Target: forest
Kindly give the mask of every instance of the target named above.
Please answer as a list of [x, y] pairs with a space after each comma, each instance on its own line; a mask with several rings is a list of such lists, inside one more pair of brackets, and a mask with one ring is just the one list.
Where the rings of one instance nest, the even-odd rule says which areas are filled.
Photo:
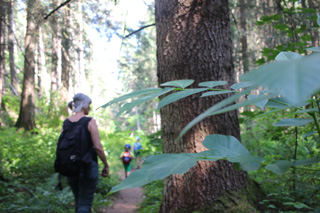
[[[110, 175], [106, 178], [99, 177], [91, 212], [111, 212], [122, 192], [131, 189], [141, 189], [141, 199], [131, 212], [320, 212], [320, 46], [320, 2], [316, 0], [96, 0], [37, 1], [0, 0], [0, 212], [74, 212], [73, 194], [64, 177], [61, 188], [57, 188], [58, 176], [54, 169], [58, 139], [65, 119], [73, 114], [67, 105], [76, 93], [86, 93], [92, 100], [90, 116], [96, 119], [102, 144], [110, 166]], [[118, 159], [126, 143], [133, 145], [137, 135], [141, 139], [143, 164], [124, 180], [122, 162]], [[100, 170], [104, 164], [99, 161]], [[134, 160], [133, 167], [138, 166]]]

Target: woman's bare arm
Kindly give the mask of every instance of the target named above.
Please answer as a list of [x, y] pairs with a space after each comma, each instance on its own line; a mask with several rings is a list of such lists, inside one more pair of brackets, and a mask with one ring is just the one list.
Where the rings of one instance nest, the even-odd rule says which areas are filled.
[[[102, 172], [103, 177], [105, 175], [108, 176], [109, 171], [109, 167], [107, 161], [102, 144], [101, 143], [99, 134], [97, 125], [95, 119], [91, 119], [91, 120], [89, 123], [88, 128], [90, 132], [93, 144], [94, 147], [99, 157], [104, 164], [104, 168]], [[107, 175], [106, 174], [107, 172]]]

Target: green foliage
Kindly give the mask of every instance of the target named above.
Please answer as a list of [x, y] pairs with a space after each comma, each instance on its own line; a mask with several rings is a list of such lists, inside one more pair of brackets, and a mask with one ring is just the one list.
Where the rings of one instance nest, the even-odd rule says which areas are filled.
[[20, 97], [16, 96], [8, 95], [2, 95], [2, 104], [4, 108], [1, 113], [0, 121], [8, 126], [14, 126], [19, 113], [20, 105]]
[[[0, 130], [0, 194], [1, 200], [0, 205], [0, 209], [6, 212], [73, 212], [73, 207], [74, 203], [71, 189], [67, 186], [66, 179], [62, 177], [63, 190], [55, 190], [58, 181], [56, 172], [54, 174], [53, 164], [55, 157], [56, 145], [60, 132], [57, 128], [47, 128], [43, 128], [29, 132], [19, 132], [14, 128], [6, 128]], [[100, 178], [97, 186], [93, 208], [96, 209], [109, 203], [109, 198], [105, 196], [110, 190], [113, 185], [119, 183], [119, 179], [117, 175], [112, 175], [107, 178]], [[102, 132], [100, 135], [104, 146], [109, 148], [118, 146], [119, 140], [109, 141], [108, 136]], [[114, 171], [114, 167], [118, 161], [118, 153], [112, 153], [108, 150], [109, 157], [109, 162], [112, 170]]]
[[[306, 48], [310, 47], [310, 42], [312, 39], [312, 31], [317, 29], [315, 27], [311, 28], [307, 26], [315, 25], [315, 23], [319, 22], [319, 16], [316, 15], [317, 11], [311, 8], [305, 8], [298, 6], [301, 4], [288, 4], [284, 2], [280, 7], [283, 8], [276, 12], [277, 14], [262, 16], [255, 24], [259, 26], [268, 25], [272, 25], [274, 30], [273, 37], [280, 36], [282, 42], [274, 47], [269, 48], [265, 46], [261, 52], [262, 56], [260, 59], [256, 60], [256, 64], [261, 65], [267, 62], [274, 60], [277, 55], [281, 52], [287, 51], [294, 52], [302, 53], [306, 53]], [[301, 22], [301, 17], [304, 19]]]
[[139, 211], [139, 213], [146, 213], [155, 212], [159, 212], [161, 204], [162, 198], [162, 193], [164, 185], [164, 181], [162, 180], [157, 180], [159, 181], [155, 181], [144, 186], [144, 193], [145, 197], [142, 202]]
[[[145, 162], [142, 169], [134, 173], [121, 183], [112, 188], [111, 192], [143, 185], [166, 177], [172, 174], [180, 174], [185, 172], [195, 165], [197, 160], [208, 160], [215, 161], [221, 159], [233, 162], [236, 167], [246, 171], [254, 171], [259, 169], [260, 173], [252, 172], [257, 179], [258, 175], [270, 177], [270, 171], [282, 177], [277, 180], [283, 184], [278, 187], [288, 190], [288, 186], [285, 182], [288, 176], [294, 187], [293, 193], [290, 189], [290, 196], [295, 196], [294, 200], [297, 205], [290, 204], [281, 199], [282, 204], [296, 208], [309, 208], [309, 205], [315, 207], [318, 196], [312, 194], [312, 199], [306, 199], [306, 194], [317, 191], [318, 181], [309, 188], [302, 188], [299, 184], [314, 178], [318, 179], [319, 149], [320, 145], [319, 140], [320, 129], [318, 119], [320, 103], [318, 95], [319, 88], [320, 54], [314, 54], [304, 57], [296, 53], [284, 52], [276, 56], [277, 61], [262, 66], [244, 75], [245, 85], [232, 85], [235, 89], [246, 88], [239, 91], [234, 91], [234, 95], [213, 106], [189, 123], [181, 133], [181, 136], [194, 125], [209, 116], [225, 112], [249, 105], [255, 104], [262, 110], [267, 109], [266, 113], [258, 113], [259, 117], [275, 113], [282, 115], [273, 119], [271, 125], [264, 126], [268, 131], [262, 134], [262, 140], [256, 149], [259, 155], [267, 154], [263, 158], [251, 155], [247, 149], [231, 136], [213, 135], [207, 136], [203, 144], [210, 150], [200, 153], [162, 154], [149, 157]], [[194, 94], [194, 89], [185, 89], [181, 84], [186, 81], [182, 80], [180, 85], [178, 80], [165, 85], [175, 86], [174, 90], [183, 92], [176, 92], [184, 97]], [[306, 150], [298, 148], [301, 139], [297, 138], [297, 129], [300, 125], [306, 128], [301, 133], [302, 138], [310, 137], [311, 141], [305, 144]], [[233, 103], [242, 96], [246, 95], [258, 88], [263, 88], [259, 95], [249, 95], [247, 100], [234, 104]], [[289, 151], [279, 150], [279, 143], [268, 144], [270, 139], [284, 142], [286, 147]], [[171, 95], [162, 106], [181, 99], [180, 95]], [[307, 176], [303, 177], [299, 170], [311, 172]], [[298, 203], [307, 203], [303, 207]], [[279, 204], [270, 204], [271, 208]], [[251, 118], [255, 116], [248, 114]], [[272, 176], [270, 180], [275, 181]], [[271, 184], [266, 184], [273, 188]], [[265, 167], [260, 168], [261, 164]], [[277, 155], [275, 150], [279, 151]]]

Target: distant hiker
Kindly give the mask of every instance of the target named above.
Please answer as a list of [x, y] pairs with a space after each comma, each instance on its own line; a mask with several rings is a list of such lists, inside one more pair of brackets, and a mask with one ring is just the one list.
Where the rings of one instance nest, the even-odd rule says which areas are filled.
[[133, 147], [134, 155], [136, 158], [137, 168], [135, 169], [139, 169], [141, 165], [140, 164], [140, 160], [142, 148], [142, 146], [140, 142], [140, 137], [138, 136], [136, 136], [136, 142], [135, 142]]
[[120, 158], [122, 161], [124, 168], [125, 174], [125, 178], [127, 178], [130, 173], [131, 169], [131, 162], [133, 158], [134, 160], [134, 156], [133, 156], [130, 151], [131, 147], [130, 144], [126, 144], [124, 148], [124, 152], [121, 153]]
[[65, 120], [63, 124], [63, 128], [58, 142], [57, 153], [57, 157], [55, 163], [55, 167], [56, 171], [63, 175], [67, 176], [67, 181], [71, 188], [75, 199], [75, 212], [91, 212], [91, 208], [99, 176], [97, 155], [100, 158], [104, 165], [101, 175], [106, 178], [109, 174], [109, 168], [105, 154], [101, 143], [97, 125], [95, 119], [87, 116], [90, 110], [91, 99], [86, 94], [79, 93], [74, 96], [72, 101], [68, 104], [69, 108], [72, 109], [75, 114]]

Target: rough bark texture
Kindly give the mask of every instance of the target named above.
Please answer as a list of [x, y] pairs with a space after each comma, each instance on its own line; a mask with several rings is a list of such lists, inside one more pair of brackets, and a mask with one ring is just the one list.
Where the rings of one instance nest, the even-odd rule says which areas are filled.
[[[59, 33], [60, 29], [59, 24], [59, 15], [56, 11], [50, 18], [51, 25], [52, 31], [52, 59], [51, 80], [51, 101], [54, 102], [52, 96], [54, 92], [57, 92], [60, 86], [61, 78], [61, 43]], [[53, 3], [54, 9], [58, 4], [59, 6], [59, 2], [58, 0], [54, 0]]]
[[16, 95], [20, 94], [21, 90], [20, 86], [18, 81], [17, 74], [15, 66], [15, 59], [14, 61], [16, 49], [15, 30], [15, 26], [13, 8], [14, 10], [14, 2], [15, 1], [11, 0], [10, 1], [8, 4], [8, 20], [9, 24], [8, 35], [8, 46], [9, 54], [10, 68], [11, 82], [12, 88], [11, 88], [14, 94]]
[[[1, 100], [2, 100], [4, 76], [5, 70], [5, 30], [6, 25], [5, 24], [5, 2], [2, 0], [0, 0], [0, 109], [2, 104]], [[0, 117], [1, 115], [1, 111], [3, 110], [0, 110]], [[1, 125], [1, 119], [0, 121], [0, 127]]]
[[[229, 20], [228, 1], [224, 0], [155, 0], [156, 15], [158, 75], [160, 84], [168, 81], [184, 79], [192, 79], [196, 80], [192, 87], [196, 87], [200, 82], [211, 81], [227, 81], [228, 85], [223, 88], [227, 89], [232, 84], [234, 75], [232, 59], [232, 46]], [[234, 201], [239, 199], [234, 195], [243, 190], [246, 191], [247, 173], [235, 170], [232, 164], [226, 161], [213, 162], [204, 161], [200, 162], [188, 172], [183, 175], [175, 175], [165, 179], [165, 185], [162, 203], [160, 212], [172, 212], [183, 211], [190, 212], [207, 208], [214, 209], [221, 203], [221, 210], [236, 209], [243, 205]], [[205, 119], [185, 134], [181, 140], [177, 141], [176, 139], [181, 130], [195, 117], [227, 96], [215, 96], [204, 98], [199, 98], [199, 94], [165, 106], [161, 111], [163, 148], [165, 153], [179, 153], [183, 152], [194, 153], [204, 151], [202, 143], [205, 137], [210, 134], [216, 134], [233, 135], [240, 140], [240, 133], [237, 115], [237, 111], [230, 112]], [[251, 205], [254, 201], [245, 198], [245, 208], [249, 210], [256, 208]], [[244, 198], [249, 194], [244, 193]]]
[[[71, 34], [70, 32], [71, 22], [70, 5], [66, 5], [68, 6], [64, 7], [63, 14], [64, 23], [62, 31], [62, 67], [61, 84], [62, 82], [60, 93], [61, 99], [63, 102], [67, 102], [69, 97], [68, 92], [69, 92], [70, 80], [71, 67], [70, 54], [70, 49], [71, 43], [70, 38]], [[68, 109], [66, 107], [66, 113]]]
[[19, 128], [23, 128], [26, 130], [30, 130], [36, 127], [35, 120], [35, 52], [37, 44], [36, 41], [37, 36], [33, 36], [38, 33], [37, 13], [39, 10], [34, 6], [39, 4], [38, 0], [27, 0], [27, 25], [25, 41], [25, 53], [24, 72], [23, 87], [20, 108], [19, 116], [16, 125]]
[[243, 68], [243, 73], [247, 72], [249, 70], [249, 66], [248, 47], [247, 38], [246, 19], [246, 1], [244, 0], [240, 0], [240, 17], [241, 35], [241, 49]]

